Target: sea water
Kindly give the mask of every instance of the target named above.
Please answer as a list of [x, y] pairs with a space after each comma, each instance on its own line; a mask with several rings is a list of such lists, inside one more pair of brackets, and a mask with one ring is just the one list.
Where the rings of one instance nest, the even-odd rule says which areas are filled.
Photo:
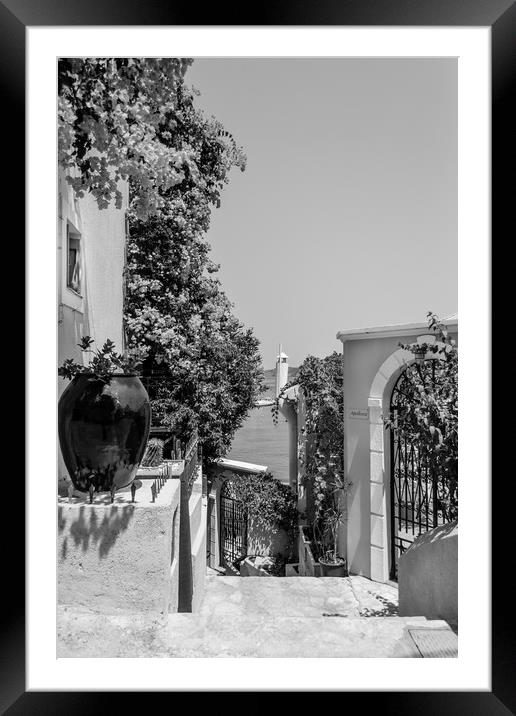
[[[283, 482], [288, 483], [288, 427], [284, 417], [280, 414], [278, 418], [278, 424], [274, 425], [270, 406], [254, 407], [249, 416], [242, 427], [235, 435], [231, 450], [226, 457], [231, 459], [244, 461], [267, 466], [269, 470], [275, 477]], [[266, 381], [268, 386], [267, 392], [261, 395], [260, 399], [273, 398], [275, 379], [273, 378]]]

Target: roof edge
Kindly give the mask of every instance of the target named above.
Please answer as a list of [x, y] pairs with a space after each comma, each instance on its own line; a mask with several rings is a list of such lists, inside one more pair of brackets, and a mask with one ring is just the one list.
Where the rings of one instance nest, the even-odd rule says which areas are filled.
[[232, 470], [239, 472], [252, 473], [258, 474], [267, 472], [269, 466], [251, 463], [244, 461], [236, 460], [225, 458], [218, 458], [212, 462], [222, 468]]
[[[422, 331], [427, 332], [430, 330], [427, 323], [416, 322], [418, 323], [395, 324], [361, 328], [347, 329], [340, 331], [336, 334], [337, 339], [343, 343], [348, 340], [356, 339], [355, 340], [393, 336], [394, 337]], [[442, 319], [443, 324], [449, 326], [458, 326], [458, 318], [456, 316], [448, 318]]]

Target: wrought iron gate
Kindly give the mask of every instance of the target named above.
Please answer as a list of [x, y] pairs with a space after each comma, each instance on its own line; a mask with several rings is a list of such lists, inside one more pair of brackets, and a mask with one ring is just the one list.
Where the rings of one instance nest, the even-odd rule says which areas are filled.
[[221, 488], [220, 501], [220, 545], [221, 563], [225, 566], [235, 566], [235, 562], [246, 555], [247, 551], [247, 515], [242, 503], [234, 495], [231, 481], [227, 480], [223, 484]]
[[420, 534], [448, 521], [442, 499], [443, 495], [443, 485], [433, 472], [423, 444], [412, 438], [398, 424], [399, 417], [415, 399], [413, 382], [409, 378], [409, 371], [418, 371], [419, 380], [424, 384], [435, 384], [435, 360], [428, 360], [419, 365], [411, 365], [400, 376], [393, 390], [390, 407], [394, 425], [390, 432], [391, 442], [391, 469], [390, 492], [391, 520], [391, 579], [397, 579], [397, 567], [400, 556]]

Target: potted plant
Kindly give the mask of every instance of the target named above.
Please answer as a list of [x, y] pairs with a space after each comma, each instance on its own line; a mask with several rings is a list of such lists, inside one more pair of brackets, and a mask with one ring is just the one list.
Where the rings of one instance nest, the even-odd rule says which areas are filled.
[[61, 450], [65, 464], [74, 487], [81, 492], [89, 492], [91, 503], [95, 492], [110, 492], [112, 501], [117, 489], [129, 486], [133, 481], [144, 452], [149, 433], [151, 413], [149, 397], [136, 372], [136, 361], [115, 352], [115, 344], [109, 338], [100, 349], [92, 350], [93, 339], [86, 335], [78, 345], [84, 353], [90, 354], [89, 365], [82, 365], [68, 358], [58, 370], [58, 375], [71, 381], [60, 398], [58, 408], [58, 431]]
[[322, 517], [323, 529], [322, 539], [318, 541], [319, 553], [319, 557], [318, 561], [322, 568], [323, 576], [336, 577], [347, 576], [347, 569], [346, 560], [338, 555], [338, 535], [339, 527], [343, 522], [343, 511], [336, 502], [327, 508]]
[[313, 482], [313, 506], [310, 512], [309, 526], [312, 540], [311, 544], [314, 555], [318, 563], [320, 576], [347, 576], [347, 560], [338, 554], [338, 541], [339, 529], [344, 520], [344, 510], [342, 506], [342, 500], [346, 492], [346, 482], [341, 474], [333, 470], [324, 472], [324, 477], [317, 476]]

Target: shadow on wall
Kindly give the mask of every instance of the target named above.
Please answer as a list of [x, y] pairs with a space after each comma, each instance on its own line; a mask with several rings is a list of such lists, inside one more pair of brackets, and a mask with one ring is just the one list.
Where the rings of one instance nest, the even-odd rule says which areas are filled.
[[279, 553], [287, 559], [291, 556], [292, 547], [289, 542], [289, 538], [287, 532], [281, 528], [261, 525], [249, 519], [248, 526], [247, 549], [247, 554], [255, 556], [272, 556]]
[[[105, 558], [121, 533], [127, 529], [134, 513], [134, 504], [120, 506], [112, 506], [110, 512], [106, 511], [100, 522], [96, 511], [89, 511], [89, 521], [86, 516], [87, 507], [80, 507], [78, 518], [67, 527], [67, 521], [64, 517], [63, 507], [58, 508], [58, 528], [60, 533], [67, 529], [77, 548], [81, 546], [83, 552], [98, 548], [99, 558]], [[68, 536], [63, 539], [61, 550], [61, 556], [64, 560], [67, 554]]]

